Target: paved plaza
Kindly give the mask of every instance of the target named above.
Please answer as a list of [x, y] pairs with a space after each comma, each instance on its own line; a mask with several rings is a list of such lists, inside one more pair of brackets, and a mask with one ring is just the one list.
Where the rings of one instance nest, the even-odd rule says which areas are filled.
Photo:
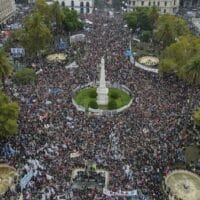
[[[92, 200], [99, 199], [106, 200], [111, 199], [115, 200], [115, 197], [108, 197], [97, 190], [86, 189], [74, 192], [71, 183], [71, 175], [73, 170], [82, 166], [85, 161], [91, 160], [97, 163], [97, 166], [109, 172], [108, 190], [114, 192], [139, 190], [151, 200], [166, 200], [162, 187], [163, 178], [174, 166], [178, 162], [185, 164], [184, 159], [183, 147], [191, 142], [196, 143], [200, 138], [190, 131], [194, 128], [191, 116], [195, 106], [199, 104], [200, 90], [197, 85], [192, 85], [174, 76], [164, 76], [135, 67], [124, 54], [129, 47], [131, 37], [130, 30], [125, 26], [121, 13], [114, 13], [114, 18], [108, 18], [103, 11], [96, 11], [95, 13], [88, 15], [87, 19], [93, 22], [93, 28], [89, 31], [84, 31], [86, 38], [85, 48], [87, 52], [85, 56], [76, 61], [77, 67], [69, 68], [60, 62], [48, 62], [46, 58], [35, 58], [36, 71], [42, 69], [41, 73], [38, 73], [36, 83], [9, 89], [10, 95], [17, 94], [15, 98], [20, 104], [21, 108], [19, 122], [19, 133], [15, 138], [10, 140], [10, 144], [16, 153], [13, 157], [2, 157], [2, 160], [19, 170], [20, 179], [30, 173], [33, 177], [22, 191], [19, 186], [15, 190], [7, 193], [4, 200], [17, 199], [22, 192], [25, 200], [32, 200], [65, 199], [69, 196], [74, 200]], [[128, 86], [134, 101], [128, 109], [115, 115], [109, 115], [97, 116], [77, 111], [72, 102], [73, 90], [82, 85], [99, 80], [97, 66], [105, 56], [106, 68], [106, 79], [112, 83], [117, 83]], [[200, 170], [196, 168], [196, 173], [200, 174]], [[70, 157], [74, 153], [77, 157]], [[80, 42], [79, 47], [83, 47]], [[186, 200], [195, 200], [189, 198]]]

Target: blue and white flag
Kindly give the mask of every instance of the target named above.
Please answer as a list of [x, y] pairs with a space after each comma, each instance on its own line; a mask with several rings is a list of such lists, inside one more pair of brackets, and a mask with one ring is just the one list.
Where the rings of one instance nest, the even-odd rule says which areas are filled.
[[20, 185], [22, 191], [30, 181], [32, 178], [34, 174], [32, 169], [20, 180]]

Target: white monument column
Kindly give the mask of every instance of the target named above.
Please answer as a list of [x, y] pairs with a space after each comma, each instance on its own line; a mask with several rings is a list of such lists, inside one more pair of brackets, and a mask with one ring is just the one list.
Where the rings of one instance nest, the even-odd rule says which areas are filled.
[[102, 57], [100, 66], [101, 68], [100, 73], [100, 77], [99, 88], [98, 86], [96, 93], [97, 91], [97, 104], [100, 105], [107, 105], [108, 103], [108, 91], [109, 91], [107, 87], [106, 88], [105, 73], [105, 61], [104, 57]]

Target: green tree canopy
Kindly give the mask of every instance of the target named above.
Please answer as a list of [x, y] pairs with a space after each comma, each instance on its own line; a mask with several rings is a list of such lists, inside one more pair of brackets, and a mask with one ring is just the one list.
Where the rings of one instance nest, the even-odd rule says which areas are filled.
[[136, 30], [137, 26], [137, 19], [136, 15], [131, 14], [133, 13], [128, 13], [125, 17], [124, 19], [126, 20], [128, 27], [134, 30]]
[[22, 31], [22, 44], [26, 51], [30, 56], [36, 56], [41, 50], [45, 50], [48, 46], [51, 40], [52, 35], [47, 25], [45, 24], [44, 19], [40, 14], [40, 13], [35, 12], [25, 20], [24, 28]]
[[17, 103], [15, 102], [11, 102], [8, 97], [4, 95], [4, 94], [0, 92], [0, 137], [3, 137], [10, 136], [16, 133], [17, 129], [17, 122], [19, 111], [19, 107]]
[[52, 13], [50, 11], [50, 7], [45, 0], [36, 0], [34, 10], [35, 12], [40, 13], [40, 14], [43, 18], [43, 19], [46, 24], [46, 25], [50, 26], [51, 15]]
[[200, 55], [197, 56], [192, 58], [183, 66], [182, 72], [182, 76], [186, 79], [191, 82], [194, 82], [199, 83], [200, 81]]
[[180, 17], [169, 15], [163, 15], [159, 17], [157, 23], [157, 27], [154, 35], [157, 40], [162, 43], [162, 45], [164, 48], [175, 42], [178, 37], [181, 36], [186, 35], [189, 33], [189, 29], [187, 24], [185, 20]]
[[160, 65], [160, 71], [163, 72], [172, 72], [176, 73], [179, 77], [187, 79], [193, 82], [198, 82], [200, 77], [200, 60], [199, 56], [200, 52], [200, 37], [198, 37], [191, 35], [186, 35], [188, 36], [183, 36], [178, 38], [176, 42], [172, 44], [164, 50], [161, 60]]
[[29, 68], [24, 68], [26, 69], [23, 69], [19, 71], [17, 71], [13, 77], [13, 81], [18, 85], [22, 85], [30, 83], [35, 81], [36, 77], [36, 74], [34, 70]]
[[143, 7], [139, 7], [141, 8], [137, 8], [135, 11], [127, 13], [124, 18], [126, 21], [130, 29], [131, 27], [134, 31], [136, 28], [140, 28], [141, 31], [152, 31], [154, 27], [159, 15], [157, 9], [155, 7], [149, 8]]
[[71, 31], [78, 30], [83, 28], [83, 23], [79, 20], [77, 12], [75, 10], [71, 10], [68, 8], [64, 8], [64, 18], [63, 22], [65, 30], [67, 31]]
[[2, 82], [4, 90], [5, 90], [5, 81], [6, 77], [7, 77], [11, 74], [13, 69], [11, 63], [10, 63], [8, 58], [6, 54], [3, 49], [0, 49], [0, 78]]
[[51, 6], [50, 4], [50, 9], [51, 23], [54, 23], [59, 30], [61, 29], [62, 23], [64, 19], [64, 16], [63, 9], [59, 4], [58, 2], [54, 2]]

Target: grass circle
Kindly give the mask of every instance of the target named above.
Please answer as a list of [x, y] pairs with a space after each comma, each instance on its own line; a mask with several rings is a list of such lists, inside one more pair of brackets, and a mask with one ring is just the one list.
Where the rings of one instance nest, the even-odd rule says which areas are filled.
[[[130, 102], [131, 98], [131, 96], [127, 93], [120, 89], [111, 87], [109, 90], [108, 97], [109, 95], [109, 102], [115, 102], [115, 105], [111, 104], [114, 106], [98, 106], [99, 109], [105, 110], [109, 110], [118, 109], [126, 105]], [[83, 89], [76, 93], [76, 94], [74, 97], [74, 99], [78, 105], [80, 105], [87, 109], [90, 107], [91, 102], [96, 102], [97, 95], [96, 90], [98, 88], [94, 87], [89, 87], [91, 88], [87, 88]]]

